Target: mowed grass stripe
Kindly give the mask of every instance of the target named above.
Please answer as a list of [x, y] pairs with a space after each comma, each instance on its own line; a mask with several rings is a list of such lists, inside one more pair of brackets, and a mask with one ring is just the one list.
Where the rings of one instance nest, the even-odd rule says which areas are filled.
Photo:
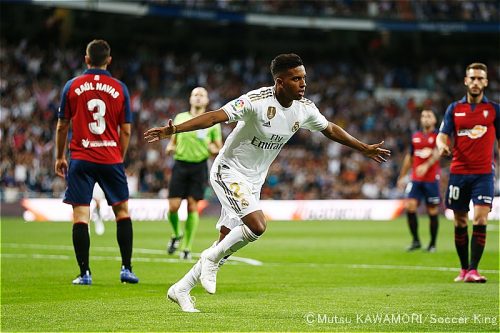
[[[434, 331], [498, 332], [498, 327], [484, 320], [473, 322], [474, 314], [486, 318], [498, 317], [498, 232], [488, 230], [486, 249], [479, 270], [489, 278], [486, 284], [453, 283], [454, 267], [459, 268], [453, 242], [453, 223], [442, 218], [436, 253], [429, 254], [423, 251], [408, 254], [404, 250], [410, 239], [404, 219], [387, 222], [353, 221], [331, 222], [270, 222], [267, 231], [261, 239], [238, 252], [239, 256], [263, 261], [263, 266], [228, 265], [219, 272], [217, 295], [208, 295], [199, 286], [192, 290], [202, 314], [183, 314], [165, 296], [166, 289], [190, 269], [192, 263], [147, 262], [133, 261], [134, 270], [142, 281], [136, 285], [124, 285], [119, 282], [119, 253], [113, 224], [108, 224], [104, 236], [95, 236], [91, 227], [91, 256], [116, 258], [111, 260], [90, 259], [94, 282], [90, 287], [70, 285], [78, 270], [71, 245], [71, 223], [24, 223], [19, 219], [1, 218], [2, 254], [43, 255], [63, 255], [69, 258], [62, 260], [31, 258], [2, 258], [2, 331], [152, 331], [156, 332], [173, 331], [403, 331], [421, 332]], [[164, 222], [135, 222], [134, 227], [134, 248], [152, 250], [156, 253], [134, 253], [134, 258], [170, 259], [156, 251], [164, 252], [170, 235], [169, 225]], [[356, 322], [357, 315], [398, 314], [419, 314], [427, 318], [469, 318], [465, 324], [420, 322], [406, 323]], [[198, 253], [211, 244], [217, 235], [214, 219], [201, 218], [193, 250]], [[335, 316], [351, 319], [350, 323], [321, 322], [307, 323], [305, 316], [311, 313], [330, 318]], [[27, 244], [61, 246], [66, 249], [42, 250], [10, 247], [3, 244]], [[428, 220], [423, 215], [420, 219], [421, 240], [428, 241]], [[451, 268], [451, 271], [413, 269], [419, 267]], [[406, 266], [412, 269], [390, 269]]]

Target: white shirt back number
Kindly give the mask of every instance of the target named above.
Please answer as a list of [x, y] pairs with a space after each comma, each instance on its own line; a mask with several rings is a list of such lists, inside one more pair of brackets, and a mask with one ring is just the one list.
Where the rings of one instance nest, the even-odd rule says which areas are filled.
[[99, 135], [103, 134], [106, 128], [106, 125], [104, 117], [106, 112], [106, 105], [103, 100], [97, 99], [92, 99], [87, 102], [87, 106], [89, 111], [94, 113], [92, 115], [95, 122], [91, 122], [88, 124], [90, 132], [94, 134]]

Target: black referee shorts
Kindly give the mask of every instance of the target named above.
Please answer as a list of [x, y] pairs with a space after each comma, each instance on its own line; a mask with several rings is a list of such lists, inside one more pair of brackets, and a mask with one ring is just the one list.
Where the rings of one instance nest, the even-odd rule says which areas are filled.
[[173, 167], [169, 187], [169, 198], [183, 198], [192, 197], [197, 200], [202, 200], [204, 197], [205, 190], [208, 183], [208, 166], [206, 160], [201, 162], [195, 163], [187, 162], [176, 160]]

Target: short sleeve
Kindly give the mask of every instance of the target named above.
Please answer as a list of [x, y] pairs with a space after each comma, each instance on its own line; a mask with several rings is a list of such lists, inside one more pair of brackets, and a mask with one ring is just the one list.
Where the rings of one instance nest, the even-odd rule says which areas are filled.
[[457, 102], [450, 104], [447, 109], [443, 118], [443, 120], [440, 126], [439, 132], [442, 133], [446, 134], [450, 137], [454, 132], [453, 111], [455, 107], [456, 103]]
[[327, 128], [329, 123], [327, 119], [320, 113], [317, 107], [313, 104], [307, 106], [308, 113], [308, 117], [307, 117], [305, 122], [301, 125], [301, 128], [304, 128], [314, 132], [318, 131], [322, 131]]
[[124, 101], [124, 123], [131, 123], [132, 121], [132, 115], [130, 105], [130, 95], [127, 86], [122, 82], [120, 82], [121, 86], [122, 86]]
[[231, 101], [222, 107], [223, 111], [228, 115], [228, 123], [239, 121], [243, 121], [247, 120], [250, 116], [252, 112], [252, 104], [249, 99], [245, 94], [236, 99]]

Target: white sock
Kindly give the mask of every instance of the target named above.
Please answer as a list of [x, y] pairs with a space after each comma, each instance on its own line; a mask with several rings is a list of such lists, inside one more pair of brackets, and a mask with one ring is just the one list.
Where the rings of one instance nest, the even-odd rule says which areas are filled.
[[194, 266], [186, 273], [184, 277], [180, 279], [177, 283], [178, 286], [181, 291], [186, 291], [188, 292], [192, 290], [195, 286], [199, 280], [199, 278], [201, 274], [201, 263], [199, 259]]
[[257, 240], [260, 237], [256, 235], [245, 225], [243, 224], [234, 228], [227, 234], [223, 240], [214, 247], [206, 250], [208, 258], [214, 262], [218, 263], [224, 256], [230, 255], [234, 253], [245, 246], [250, 242]]

